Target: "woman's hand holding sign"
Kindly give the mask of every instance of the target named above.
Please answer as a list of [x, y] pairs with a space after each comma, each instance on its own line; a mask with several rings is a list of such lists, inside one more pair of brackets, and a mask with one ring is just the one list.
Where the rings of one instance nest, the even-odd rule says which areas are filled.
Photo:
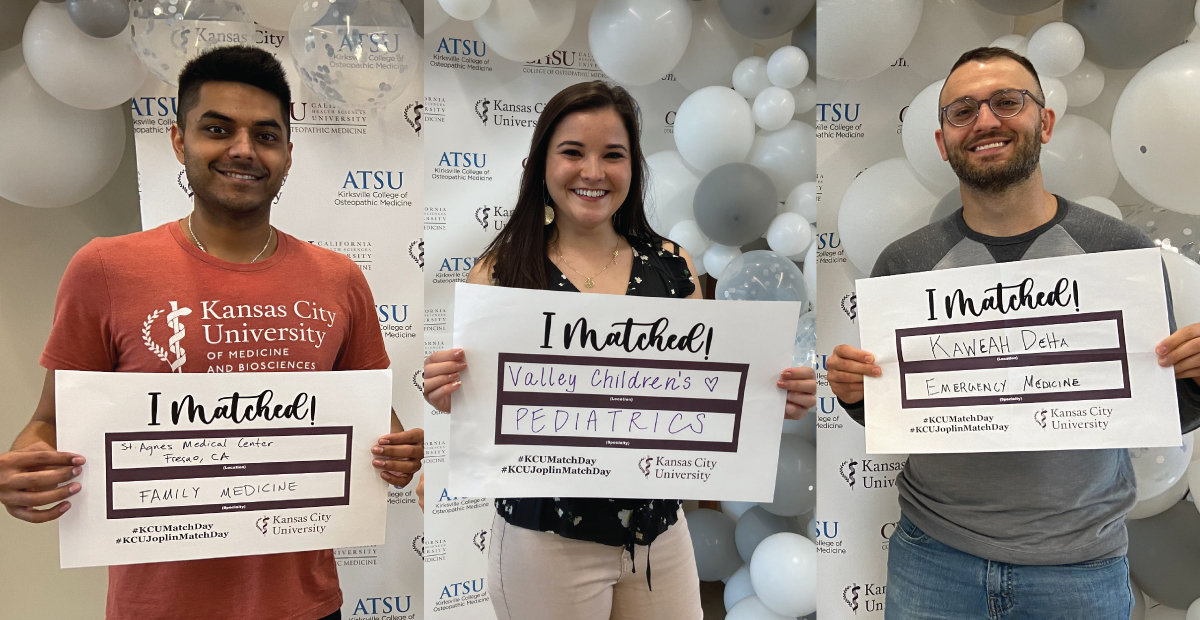
[[1173, 366], [1176, 379], [1191, 378], [1200, 385], [1200, 324], [1193, 324], [1181, 328], [1157, 345], [1155, 351], [1159, 357], [1158, 364], [1163, 367]]
[[781, 378], [777, 383], [778, 387], [787, 390], [787, 400], [785, 406], [785, 418], [797, 420], [802, 418], [808, 410], [816, 404], [816, 382], [814, 369], [807, 367], [786, 368], [781, 374]]
[[874, 364], [875, 358], [871, 353], [843, 344], [834, 348], [831, 357], [827, 360], [828, 380], [831, 388], [835, 395], [844, 402], [853, 404], [862, 401], [864, 397], [863, 380], [864, 376], [880, 377], [882, 371], [880, 367]]
[[429, 404], [439, 411], [449, 412], [451, 407], [451, 394], [461, 386], [460, 372], [466, 369], [465, 354], [462, 349], [450, 349], [436, 352], [428, 356], [424, 361], [424, 397]]

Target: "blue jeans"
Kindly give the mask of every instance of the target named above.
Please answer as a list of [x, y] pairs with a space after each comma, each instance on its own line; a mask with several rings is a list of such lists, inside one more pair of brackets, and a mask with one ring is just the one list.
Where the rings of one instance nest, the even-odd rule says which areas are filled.
[[986, 560], [945, 545], [927, 535], [903, 516], [890, 540], [885, 610], [885, 620], [1128, 620], [1133, 606], [1127, 559], [1123, 556], [1066, 565], [1038, 566], [1008, 564]]

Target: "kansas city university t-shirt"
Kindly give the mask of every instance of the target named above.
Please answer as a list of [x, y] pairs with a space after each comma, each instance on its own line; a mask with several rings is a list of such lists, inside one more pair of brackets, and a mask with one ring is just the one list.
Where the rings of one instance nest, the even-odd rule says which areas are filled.
[[[249, 264], [228, 263], [202, 252], [189, 241], [176, 221], [148, 231], [88, 242], [71, 260], [60, 285], [50, 337], [40, 361], [48, 369], [129, 372], [198, 372], [307, 371], [382, 369], [389, 366], [371, 292], [358, 266], [348, 258], [279, 232], [277, 251], [265, 261]], [[341, 597], [332, 550], [110, 567], [107, 616], [111, 620], [307, 620], [321, 618], [341, 608]]]

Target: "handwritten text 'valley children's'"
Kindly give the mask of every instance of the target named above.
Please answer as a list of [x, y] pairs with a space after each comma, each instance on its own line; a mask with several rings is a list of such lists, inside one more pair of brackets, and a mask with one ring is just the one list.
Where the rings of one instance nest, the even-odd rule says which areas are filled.
[[[707, 360], [712, 346], [714, 330], [703, 323], [695, 323], [685, 335], [668, 334], [669, 319], [662, 317], [650, 322], [635, 322], [633, 318], [610, 324], [616, 329], [602, 335], [596, 330], [588, 327], [588, 321], [584, 316], [563, 326], [563, 348], [569, 350], [574, 344], [582, 349], [590, 348], [599, 352], [610, 346], [615, 346], [629, 352], [653, 349], [664, 351], [671, 349], [696, 353], [703, 351]], [[555, 312], [542, 312], [545, 316], [544, 341], [540, 348], [552, 350], [551, 337]], [[603, 336], [603, 343], [598, 339]]]

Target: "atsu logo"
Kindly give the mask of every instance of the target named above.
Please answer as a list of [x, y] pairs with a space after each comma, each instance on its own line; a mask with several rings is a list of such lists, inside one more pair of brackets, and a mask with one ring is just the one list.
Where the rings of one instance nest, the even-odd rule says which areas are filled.
[[435, 53], [441, 53], [482, 58], [487, 54], [487, 48], [486, 43], [481, 40], [475, 40], [447, 37], [443, 37], [440, 41]]
[[410, 245], [408, 249], [410, 256], [418, 265], [422, 270], [424, 267], [424, 248], [423, 239], [419, 239], [410, 243]]
[[[177, 372], [182, 373], [182, 367], [187, 362], [186, 353], [181, 341], [186, 337], [186, 328], [179, 318], [191, 314], [192, 310], [186, 307], [180, 308], [177, 301], [169, 301], [170, 308], [166, 315], [166, 324], [173, 332], [168, 341], [168, 345], [166, 349], [154, 341], [151, 335], [151, 329], [154, 323], [162, 313], [163, 309], [157, 309], [148, 315], [143, 324], [142, 332], [143, 342], [147, 348], [161, 360], [169, 365], [171, 372]], [[170, 355], [174, 355], [174, 360], [170, 359]]]
[[465, 272], [469, 272], [477, 260], [477, 257], [446, 257], [442, 262], [438, 270], [440, 272], [453, 272], [458, 273]]
[[176, 97], [141, 97], [131, 99], [132, 113], [137, 116], [144, 117], [173, 117], [177, 116], [177, 101]]
[[857, 103], [817, 103], [817, 122], [855, 122], [858, 118], [861, 104]]
[[857, 303], [856, 292], [851, 292], [851, 293], [842, 297], [841, 302], [841, 307], [843, 311], [853, 323], [857, 317]]
[[398, 190], [403, 187], [403, 171], [381, 171], [359, 170], [357, 171], [348, 171], [342, 189], [373, 190], [389, 189]]
[[472, 539], [473, 545], [482, 553], [486, 552], [487, 541], [486, 541], [489, 531], [485, 529], [475, 533]]
[[815, 538], [836, 539], [838, 536], [839, 521], [814, 521]]
[[839, 474], [852, 490], [858, 485], [865, 489], [873, 489], [890, 488], [895, 486], [895, 474], [903, 470], [905, 462], [880, 462], [873, 459], [864, 459], [860, 461], [852, 459], [841, 462], [839, 468]]
[[487, 153], [455, 152], [443, 152], [437, 165], [447, 167], [464, 167], [481, 169], [486, 167]]
[[391, 323], [405, 323], [407, 320], [407, 304], [386, 304], [380, 305], [376, 304], [379, 322], [384, 324]]
[[411, 596], [392, 596], [388, 597], [375, 597], [358, 599], [351, 616], [382, 614], [393, 613], [405, 613], [409, 611], [411, 607]]
[[424, 106], [421, 102], [412, 102], [407, 105], [404, 110], [404, 117], [406, 121], [419, 137], [422, 129], [422, 113]]
[[841, 243], [837, 233], [819, 233], [817, 242], [818, 242], [817, 250], [830, 249], [835, 249], [839, 247]]
[[438, 598], [440, 600], [451, 599], [470, 594], [476, 594], [485, 592], [485, 578], [481, 578], [460, 582], [452, 583], [444, 586]]

